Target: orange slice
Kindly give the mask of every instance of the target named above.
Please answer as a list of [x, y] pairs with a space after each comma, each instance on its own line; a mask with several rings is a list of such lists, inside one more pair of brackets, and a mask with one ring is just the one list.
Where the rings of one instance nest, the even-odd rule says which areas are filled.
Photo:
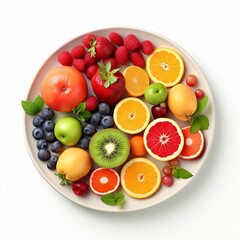
[[184, 71], [184, 63], [181, 57], [175, 50], [168, 48], [158, 48], [147, 58], [146, 63], [146, 69], [149, 76], [153, 82], [159, 82], [163, 84], [167, 87], [170, 87], [176, 85], [182, 78]]
[[150, 160], [145, 158], [134, 158], [125, 163], [125, 164], [122, 169], [120, 174], [121, 184], [124, 191], [130, 196], [134, 198], [146, 198], [154, 194], [158, 189], [161, 183], [161, 174], [159, 169], [157, 165]]
[[124, 70], [123, 74], [125, 78], [126, 83], [125, 87], [128, 94], [130, 96], [138, 97], [143, 95], [145, 91], [149, 84], [149, 79], [148, 75], [145, 70], [137, 66], [129, 66]]
[[115, 106], [113, 116], [115, 124], [120, 130], [126, 133], [130, 134], [134, 134], [139, 133], [144, 130], [147, 126], [150, 120], [150, 111], [148, 107], [145, 102], [144, 102], [138, 98], [130, 97], [129, 97], [122, 100]]
[[167, 161], [171, 160], [175, 158], [179, 155], [183, 148], [184, 143], [184, 139], [183, 134], [178, 124], [174, 120], [167, 118], [158, 118], [151, 122], [145, 130], [144, 133], [144, 144], [147, 151], [151, 156], [157, 160], [163, 161]]
[[106, 194], [114, 192], [119, 186], [120, 184], [120, 179], [119, 175], [114, 169], [108, 168], [96, 168], [92, 173], [90, 177], [90, 187], [93, 192], [99, 195], [106, 195]]
[[204, 146], [204, 136], [201, 130], [200, 130], [193, 134], [190, 133], [190, 126], [188, 126], [181, 129], [184, 137], [184, 145], [182, 150], [179, 156], [180, 157], [187, 160], [191, 160], [196, 158], [202, 153]]

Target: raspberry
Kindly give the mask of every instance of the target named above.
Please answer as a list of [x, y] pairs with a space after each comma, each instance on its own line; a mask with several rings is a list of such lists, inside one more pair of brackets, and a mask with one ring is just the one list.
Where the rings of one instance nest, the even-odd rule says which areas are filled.
[[57, 59], [60, 64], [64, 66], [71, 66], [72, 64], [72, 62], [73, 60], [71, 55], [70, 52], [66, 51], [64, 51], [59, 54]]
[[151, 41], [149, 40], [144, 40], [141, 44], [141, 49], [144, 54], [149, 55], [154, 51], [154, 47]]
[[86, 61], [83, 59], [73, 59], [73, 64], [74, 68], [81, 72], [84, 72], [86, 68]]
[[96, 96], [90, 96], [85, 100], [86, 106], [86, 110], [91, 111], [89, 112], [93, 112], [97, 110], [98, 106], [98, 100]]
[[90, 33], [88, 35], [87, 33], [84, 37], [83, 36], [82, 43], [86, 48], [90, 48], [92, 46], [90, 45], [93, 40], [95, 40], [95, 36], [91, 33]]
[[75, 46], [71, 51], [71, 54], [73, 58], [81, 58], [83, 57], [85, 53], [85, 49], [83, 45], [79, 45]]
[[84, 56], [84, 58], [87, 64], [93, 64], [97, 62], [97, 58], [92, 56], [91, 57], [91, 52], [86, 52]]
[[116, 69], [118, 67], [118, 63], [116, 59], [114, 58], [108, 58], [103, 60], [103, 64], [106, 65], [106, 64], [109, 60], [111, 63], [111, 70]]
[[121, 46], [119, 47], [118, 47], [115, 53], [115, 58], [119, 64], [123, 65], [127, 63], [129, 59], [129, 54], [128, 50], [126, 46]]
[[136, 37], [135, 35], [131, 34], [127, 35], [124, 39], [124, 45], [131, 51], [133, 51], [139, 48], [141, 45], [139, 41]]
[[120, 34], [119, 34], [115, 32], [111, 32], [109, 35], [109, 39], [115, 44], [119, 46], [123, 45], [123, 39]]
[[130, 53], [130, 60], [133, 64], [142, 68], [146, 67], [145, 66], [145, 60], [142, 54], [137, 50], [136, 50]]
[[98, 68], [99, 68], [97, 64], [92, 64], [88, 66], [85, 72], [86, 75], [89, 80], [91, 80], [92, 76], [97, 72]]

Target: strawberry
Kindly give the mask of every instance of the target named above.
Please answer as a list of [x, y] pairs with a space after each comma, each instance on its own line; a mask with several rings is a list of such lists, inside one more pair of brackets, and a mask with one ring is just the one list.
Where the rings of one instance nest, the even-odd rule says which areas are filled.
[[127, 35], [124, 39], [124, 46], [125, 46], [131, 51], [133, 51], [139, 48], [141, 45], [139, 41], [135, 35], [131, 34]]
[[88, 66], [85, 72], [86, 75], [89, 80], [91, 80], [92, 76], [97, 72], [98, 68], [99, 68], [97, 63], [93, 64], [92, 64]]
[[86, 68], [86, 61], [83, 59], [73, 59], [73, 65], [75, 69], [81, 72], [84, 72]]
[[103, 60], [103, 63], [105, 66], [108, 61], [112, 62], [111, 63], [111, 70], [112, 70], [118, 67], [118, 63], [116, 59], [114, 58], [107, 58]]
[[66, 51], [64, 51], [59, 54], [57, 59], [60, 64], [64, 66], [71, 66], [72, 64], [72, 60], [73, 60], [71, 55], [70, 52]]
[[116, 49], [115, 54], [115, 58], [119, 64], [123, 65], [127, 63], [129, 59], [129, 54], [128, 50], [126, 46], [120, 46]]
[[125, 89], [125, 79], [123, 75], [119, 70], [121, 69], [117, 69], [111, 70], [111, 63], [109, 62], [105, 65], [99, 62], [99, 69], [94, 75], [91, 80], [91, 85], [93, 90], [99, 101], [108, 103], [111, 106], [113, 106], [118, 102], [122, 95]]
[[130, 60], [133, 64], [142, 68], [146, 67], [145, 66], [145, 60], [142, 54], [137, 50], [136, 50], [130, 53]]
[[97, 58], [93, 56], [90, 55], [92, 54], [88, 51], [87, 51], [84, 56], [84, 60], [85, 60], [87, 64], [93, 64], [97, 62]]
[[90, 47], [91, 56], [93, 56], [99, 59], [103, 59], [111, 57], [114, 53], [116, 49], [116, 47], [111, 41], [106, 38], [102, 36], [100, 36], [95, 39], [95, 40], [91, 42], [91, 49]]
[[82, 42], [82, 43], [86, 48], [90, 48], [91, 46], [91, 42], [95, 40], [95, 36], [91, 33], [87, 34], [83, 37]]
[[144, 54], [149, 55], [154, 51], [154, 47], [151, 41], [149, 40], [144, 40], [141, 44], [141, 49]]
[[115, 32], [111, 32], [109, 35], [109, 39], [116, 45], [120, 46], [123, 45], [123, 39], [120, 34], [119, 34]]
[[71, 54], [73, 58], [82, 58], [84, 56], [85, 52], [85, 47], [82, 45], [78, 45], [76, 46], [71, 50]]

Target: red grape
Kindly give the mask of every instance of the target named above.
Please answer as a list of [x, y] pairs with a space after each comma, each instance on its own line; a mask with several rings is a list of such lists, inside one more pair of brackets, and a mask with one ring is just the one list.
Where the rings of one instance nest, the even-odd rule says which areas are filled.
[[199, 98], [203, 98], [205, 95], [204, 91], [201, 89], [196, 89], [195, 92], [196, 97]]
[[173, 177], [170, 175], [166, 176], [166, 174], [162, 179], [162, 183], [166, 186], [171, 186], [173, 183]]
[[197, 83], [197, 77], [193, 74], [189, 74], [186, 78], [186, 84], [189, 86], [195, 86]]

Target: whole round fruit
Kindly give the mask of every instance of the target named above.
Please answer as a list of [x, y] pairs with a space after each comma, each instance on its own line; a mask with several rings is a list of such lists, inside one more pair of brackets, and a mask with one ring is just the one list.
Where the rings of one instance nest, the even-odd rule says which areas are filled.
[[82, 128], [80, 122], [75, 118], [71, 116], [64, 116], [57, 121], [54, 129], [54, 133], [58, 141], [59, 141], [65, 145], [68, 146], [73, 146], [78, 143], [78, 142], [82, 135]]
[[88, 191], [89, 187], [90, 186], [86, 183], [82, 181], [77, 181], [73, 183], [72, 186], [72, 190], [76, 195], [80, 196], [84, 194]]
[[71, 112], [73, 108], [74, 108], [80, 103], [86, 99], [88, 91], [88, 87], [86, 81], [84, 77], [80, 72], [73, 68], [68, 66], [62, 66], [53, 69], [48, 72], [44, 77], [42, 82], [40, 92], [41, 90], [41, 95], [43, 99], [47, 106], [48, 106], [54, 110], [61, 112]]
[[108, 128], [103, 130], [102, 130], [94, 134], [90, 141], [89, 147], [89, 151], [92, 158], [99, 166], [108, 168], [112, 168], [117, 167], [121, 165], [127, 160], [130, 150], [130, 145], [128, 137], [124, 133], [117, 129], [112, 128]]
[[184, 84], [178, 84], [173, 87], [170, 90], [168, 94], [168, 105], [169, 109], [176, 118], [182, 121], [188, 121], [193, 113], [196, 111], [197, 107], [197, 99], [195, 94], [193, 90], [188, 86]]
[[189, 74], [186, 78], [186, 83], [187, 85], [192, 87], [196, 85], [197, 83], [197, 77], [193, 74]]
[[158, 105], [156, 105], [152, 106], [151, 111], [154, 118], [154, 119], [162, 117], [165, 117], [168, 113], [168, 108], [166, 103], [164, 102], [163, 102]]
[[161, 83], [153, 83], [148, 86], [145, 91], [144, 96], [147, 102], [153, 105], [157, 105], [166, 100], [167, 96], [167, 90], [165, 86]]
[[67, 149], [59, 156], [56, 167], [56, 170], [58, 175], [62, 180], [61, 184], [66, 184], [66, 181], [72, 181], [70, 182], [76, 181], [83, 177], [87, 175], [90, 170], [92, 166], [92, 164], [89, 153], [88, 152], [80, 148], [75, 147], [71, 147]]

